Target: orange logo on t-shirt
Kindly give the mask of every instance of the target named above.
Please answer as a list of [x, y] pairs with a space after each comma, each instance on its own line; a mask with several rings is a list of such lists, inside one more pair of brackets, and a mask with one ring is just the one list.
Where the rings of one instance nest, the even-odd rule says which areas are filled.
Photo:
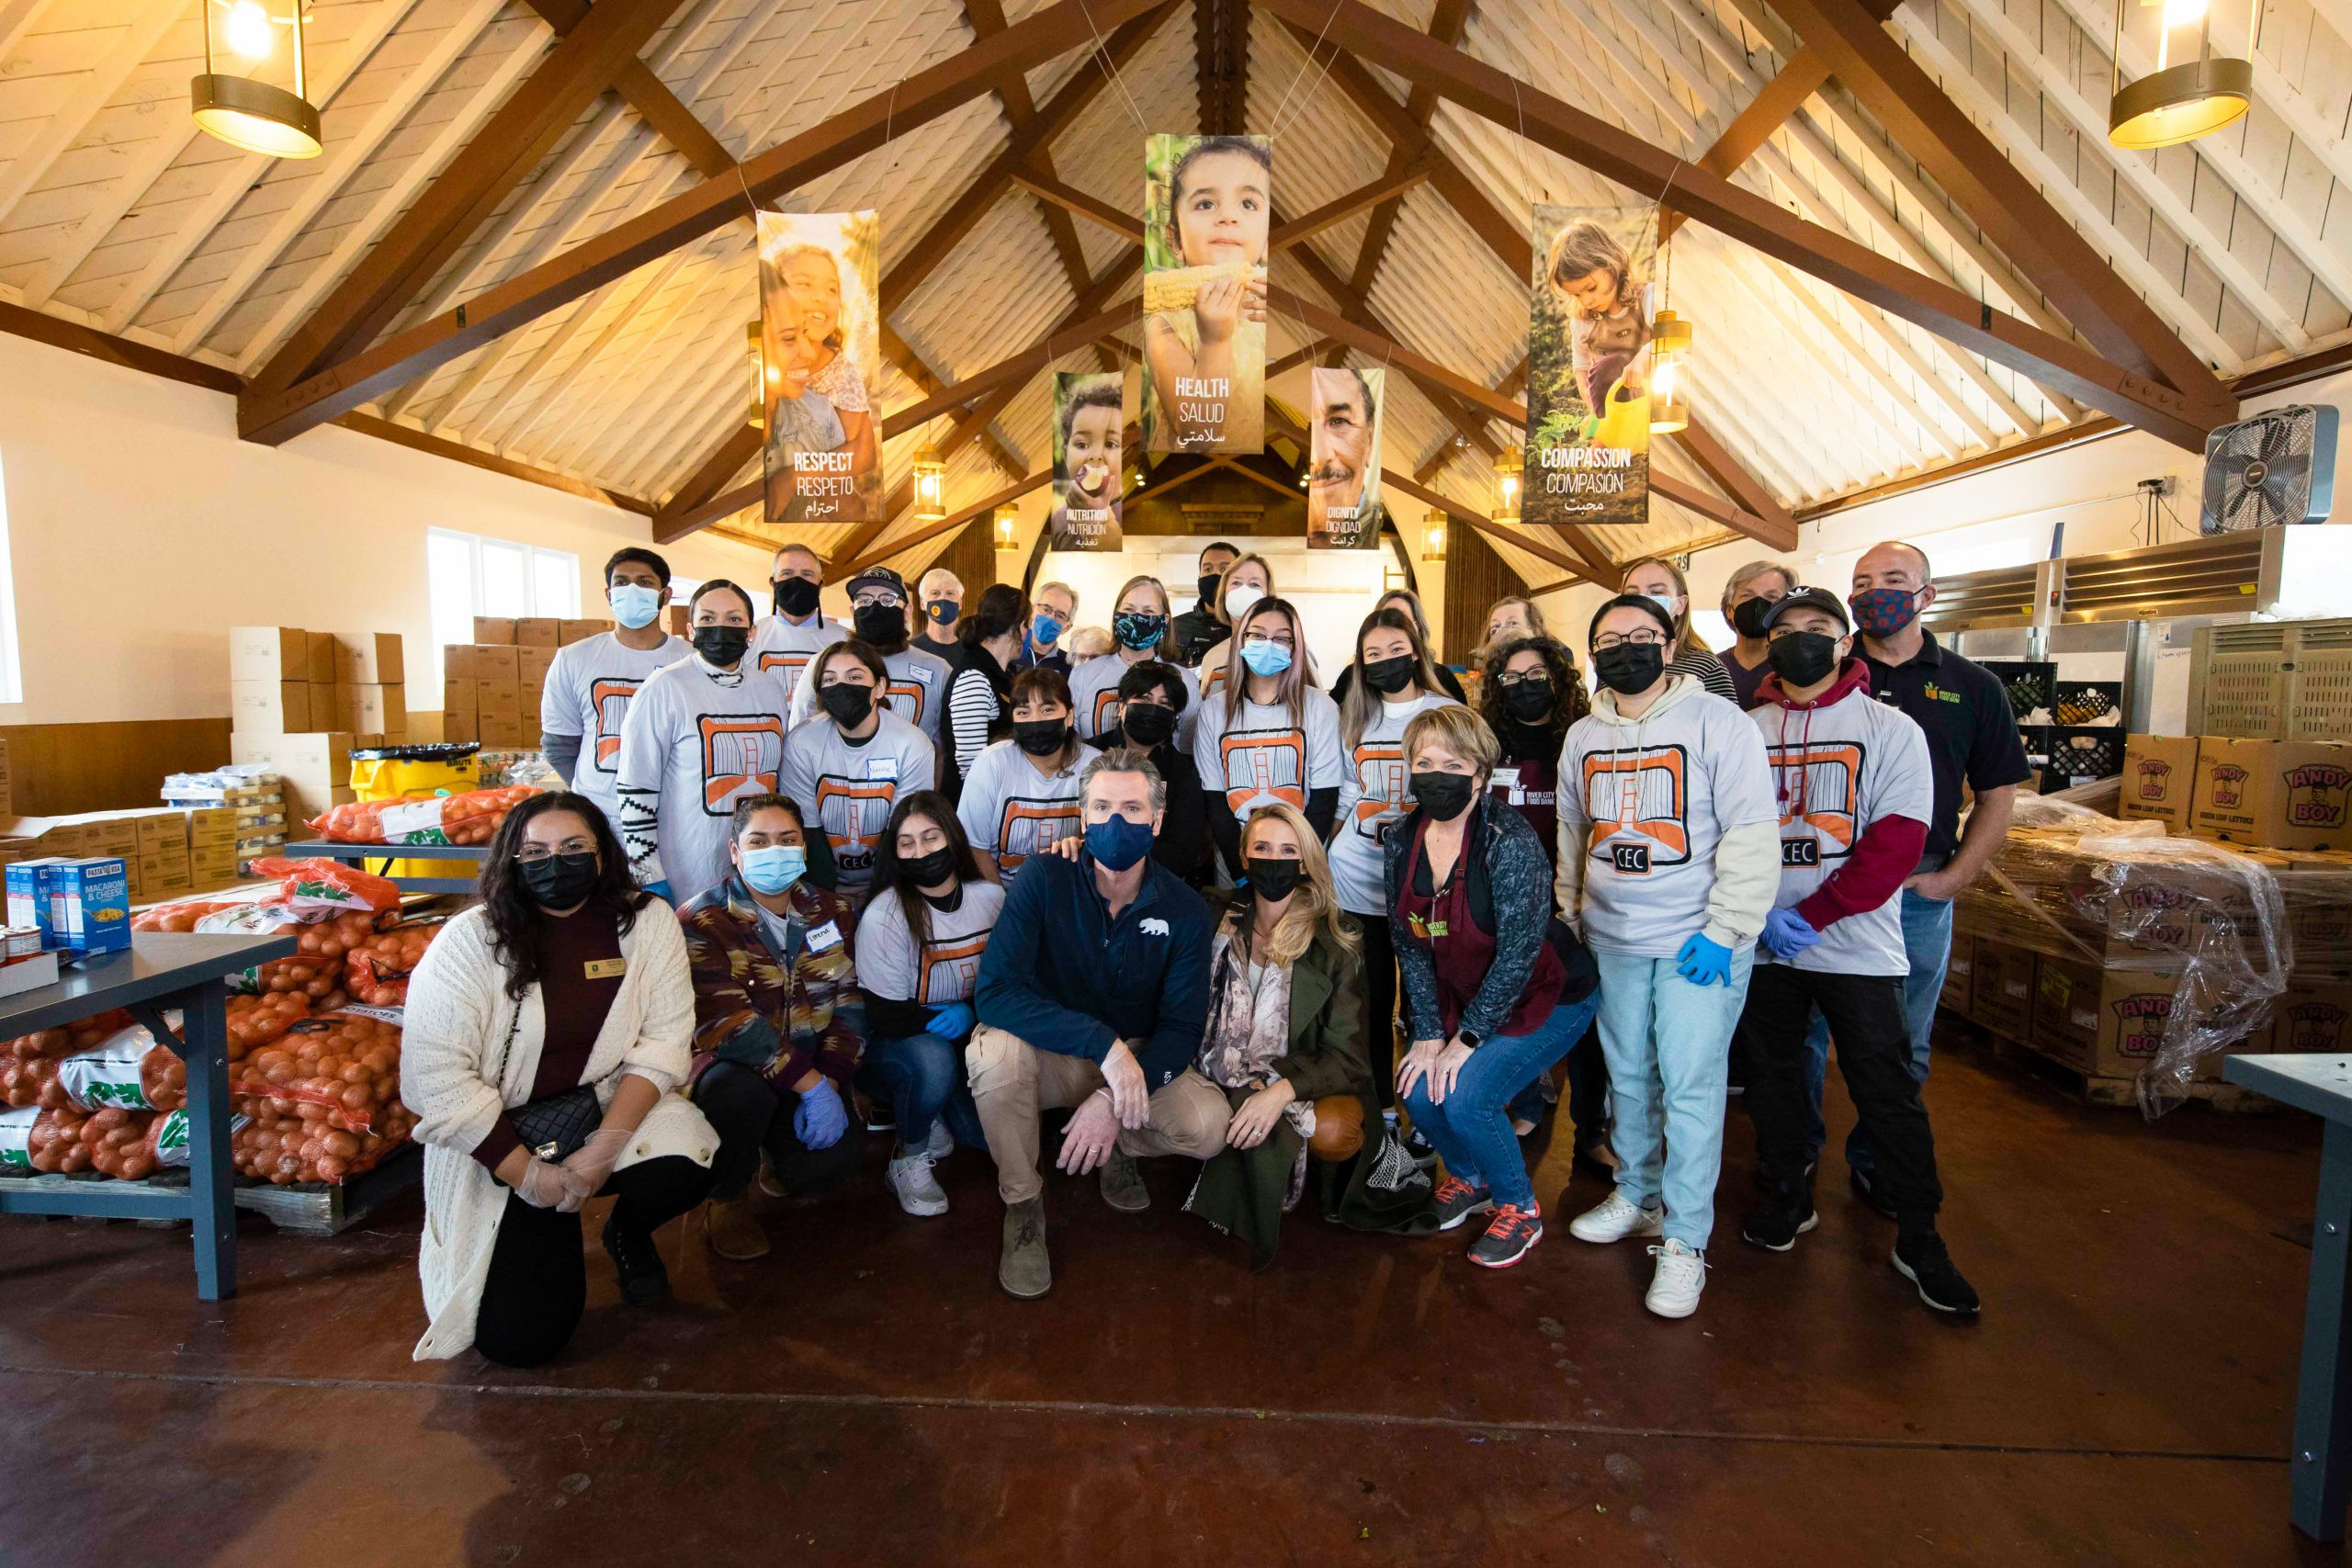
[[704, 806], [708, 816], [729, 816], [739, 795], [774, 793], [780, 768], [785, 734], [782, 718], [772, 715], [723, 716], [705, 715], [697, 719], [701, 743]]
[[928, 688], [912, 681], [891, 680], [884, 687], [884, 698], [889, 707], [911, 725], [921, 727]]
[[1351, 828], [1362, 837], [1378, 840], [1377, 821], [1403, 807], [1410, 784], [1400, 741], [1359, 744], [1352, 754], [1363, 795], [1354, 808]]
[[1109, 712], [1122, 702], [1116, 682], [1096, 694], [1092, 721], [1093, 732], [1099, 735], [1110, 723]]
[[1606, 861], [1620, 874], [1645, 875], [1656, 867], [1684, 863], [1690, 858], [1685, 752], [1679, 745], [1595, 752], [1584, 758], [1581, 786], [1591, 825], [1587, 854]]
[[961, 937], [922, 943], [917, 1002], [932, 1004], [935, 984], [942, 994], [955, 999], [969, 998], [976, 986], [978, 968], [990, 933], [987, 930]]
[[1267, 795], [1303, 809], [1306, 804], [1305, 737], [1301, 728], [1233, 731], [1220, 739], [1220, 756], [1229, 808], [1237, 818], [1244, 816], [1247, 807]]
[[795, 694], [801, 674], [813, 657], [812, 653], [772, 651], [759, 654], [759, 668], [762, 672], [775, 672], [780, 674], [787, 701]]
[[831, 774], [819, 776], [816, 793], [817, 814], [839, 872], [862, 874], [872, 871], [876, 847], [895, 804], [898, 784], [893, 780], [856, 780]]
[[1770, 744], [1767, 749], [1779, 796], [1780, 822], [1783, 829], [1798, 824], [1812, 829], [1816, 847], [1812, 857], [1792, 862], [1783, 851], [1783, 863], [1814, 864], [1849, 855], [1858, 837], [1858, 781], [1865, 752], [1859, 743], [1827, 742], [1814, 744]]
[[592, 682], [590, 694], [595, 727], [593, 760], [597, 772], [615, 773], [621, 742], [620, 734], [628, 704], [642, 682], [640, 679], [600, 678]]
[[1076, 798], [1056, 797], [1045, 799], [1009, 797], [1003, 801], [1000, 818], [998, 860], [1003, 870], [1016, 870], [1030, 856], [1046, 852], [1063, 838], [1080, 835], [1081, 808]]

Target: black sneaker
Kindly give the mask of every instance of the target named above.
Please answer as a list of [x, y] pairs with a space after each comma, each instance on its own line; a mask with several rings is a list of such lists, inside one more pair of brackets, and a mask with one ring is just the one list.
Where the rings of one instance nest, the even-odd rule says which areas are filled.
[[1977, 1314], [1981, 1304], [1977, 1293], [1953, 1264], [1939, 1235], [1930, 1233], [1922, 1238], [1898, 1240], [1891, 1255], [1891, 1264], [1897, 1272], [1914, 1283], [1922, 1301], [1937, 1312], [1960, 1316]]
[[1816, 1227], [1819, 1218], [1810, 1201], [1801, 1198], [1791, 1201], [1773, 1197], [1757, 1209], [1743, 1225], [1742, 1239], [1770, 1251], [1785, 1253], [1792, 1248], [1798, 1236]]
[[1849, 1166], [1849, 1185], [1856, 1195], [1868, 1206], [1887, 1219], [1893, 1220], [1897, 1217], [1891, 1204], [1885, 1198], [1873, 1171]]
[[1489, 1187], [1475, 1186], [1449, 1176], [1435, 1192], [1433, 1201], [1442, 1231], [1458, 1227], [1474, 1214], [1487, 1212], [1493, 1208]]
[[666, 1269], [652, 1235], [649, 1232], [621, 1231], [610, 1218], [602, 1233], [603, 1246], [613, 1261], [623, 1298], [635, 1306], [653, 1306], [667, 1301], [672, 1293]]
[[1492, 1269], [1512, 1267], [1542, 1238], [1543, 1231], [1540, 1211], [1532, 1204], [1524, 1209], [1507, 1204], [1497, 1209], [1489, 1227], [1466, 1253], [1471, 1263]]
[[1405, 1147], [1417, 1168], [1426, 1170], [1435, 1165], [1439, 1156], [1436, 1151], [1417, 1128], [1409, 1128], [1403, 1141]]

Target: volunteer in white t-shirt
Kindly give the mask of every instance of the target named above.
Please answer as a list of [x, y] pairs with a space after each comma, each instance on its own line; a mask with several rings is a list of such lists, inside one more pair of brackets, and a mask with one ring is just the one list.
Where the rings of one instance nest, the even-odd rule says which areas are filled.
[[835, 867], [838, 891], [854, 905], [860, 903], [874, 874], [876, 846], [897, 802], [907, 794], [936, 786], [935, 749], [918, 728], [876, 699], [888, 678], [883, 656], [856, 637], [820, 651], [806, 671], [802, 694], [813, 694], [818, 712], [793, 728], [786, 741], [780, 790], [794, 800], [810, 830], [823, 832]]
[[591, 799], [611, 822], [617, 822], [618, 804], [616, 787], [623, 721], [631, 700], [645, 680], [660, 668], [693, 655], [685, 640], [666, 633], [660, 623], [670, 598], [671, 571], [664, 558], [651, 550], [631, 547], [616, 551], [606, 563], [607, 597], [618, 628], [566, 646], [557, 653], [546, 679], [542, 702], [542, 751], [550, 767], [576, 792]]
[[[936, 750], [951, 672], [947, 660], [911, 646], [909, 634], [910, 599], [902, 576], [888, 567], [876, 567], [853, 577], [847, 585], [853, 602], [851, 635], [871, 647], [882, 659], [888, 674], [881, 701], [894, 713], [919, 729]], [[812, 684], [805, 678], [795, 691], [791, 720], [797, 727], [817, 710]]]
[[1357, 917], [1363, 937], [1367, 989], [1367, 1045], [1378, 1101], [1385, 1111], [1394, 1104], [1395, 1029], [1397, 1004], [1396, 954], [1389, 935], [1389, 903], [1385, 884], [1385, 840], [1410, 809], [1411, 798], [1403, 739], [1406, 725], [1421, 711], [1454, 703], [1437, 689], [1435, 671], [1413, 618], [1402, 609], [1375, 609], [1360, 626], [1345, 701], [1340, 705], [1340, 728], [1348, 765], [1340, 790], [1329, 859], [1340, 908]]
[[1073, 727], [1069, 684], [1057, 671], [1039, 667], [1015, 674], [1011, 686], [1012, 738], [988, 746], [974, 761], [963, 786], [956, 812], [984, 870], [1007, 886], [1024, 862], [1064, 838], [1083, 836], [1078, 773], [1098, 750], [1080, 740]]
[[1190, 745], [1193, 716], [1198, 707], [1198, 689], [1193, 673], [1174, 662], [1170, 597], [1158, 578], [1140, 574], [1128, 580], [1116, 595], [1112, 626], [1114, 654], [1080, 664], [1069, 677], [1078, 732], [1091, 743], [1117, 724], [1122, 703], [1119, 685], [1127, 671], [1147, 660], [1160, 660], [1179, 670], [1186, 690], [1185, 715], [1179, 732], [1180, 744]]
[[871, 897], [857, 931], [857, 963], [869, 1040], [857, 1081], [869, 1095], [890, 1102], [899, 1140], [887, 1174], [903, 1210], [919, 1217], [944, 1213], [949, 1204], [932, 1167], [959, 1144], [979, 1150], [987, 1146], [966, 1077], [965, 1048], [976, 1023], [972, 1001], [980, 959], [1006, 897], [1002, 886], [985, 879], [953, 807], [944, 795], [925, 789], [900, 799], [878, 843]]
[[717, 578], [700, 585], [690, 605], [691, 657], [655, 671], [638, 691], [623, 723], [616, 784], [620, 813], [616, 823], [638, 882], [680, 906], [729, 876], [732, 811], [739, 798], [775, 792], [784, 753], [788, 702], [777, 678], [759, 671], [747, 656], [753, 612], [748, 592], [730, 581]]
[[1872, 700], [1867, 664], [1855, 657], [1847, 606], [1829, 591], [1799, 586], [1770, 605], [1763, 617], [1770, 667], [1747, 716], [1763, 737], [1776, 790], [1781, 872], [1736, 1036], [1749, 1068], [1747, 1106], [1755, 1123], [1766, 1200], [1742, 1228], [1747, 1242], [1782, 1253], [1816, 1223], [1809, 1163], [1805, 1032], [1815, 1005], [1827, 1020], [1850, 1096], [1875, 1145], [1879, 1189], [1899, 1222], [1891, 1262], [1932, 1309], [1962, 1316], [1978, 1311], [1978, 1296], [1952, 1263], [1935, 1224], [1941, 1196], [1930, 1123], [1912, 1066], [1903, 988], [1910, 968], [1897, 895], [1920, 861], [1933, 812], [1933, 779], [1924, 731], [1902, 709]]
[[1233, 648], [1240, 678], [1212, 693], [1205, 684], [1193, 747], [1206, 799], [1210, 830], [1229, 877], [1237, 881], [1242, 874], [1238, 825], [1266, 798], [1281, 799], [1304, 812], [1318, 834], [1329, 840], [1347, 770], [1336, 705], [1317, 685], [1306, 661], [1304, 626], [1295, 607], [1282, 598], [1258, 599], [1238, 618]]
[[809, 659], [820, 649], [848, 636], [844, 626], [821, 615], [819, 610], [823, 562], [808, 546], [794, 543], [776, 550], [772, 567], [774, 613], [758, 618], [750, 644], [756, 669], [776, 676], [789, 704]]
[[1663, 1235], [1645, 1305], [1659, 1316], [1687, 1317], [1698, 1305], [1720, 1168], [1730, 1044], [1747, 987], [1754, 948], [1779, 882], [1777, 814], [1761, 737], [1736, 705], [1707, 692], [1696, 678], [1665, 672], [1675, 655], [1676, 626], [1667, 611], [1646, 596], [1627, 593], [1604, 604], [1589, 629], [1593, 667], [1601, 684], [1589, 714], [1570, 728], [1558, 767], [1556, 903], [1592, 952], [1600, 974], [1600, 1033], [1611, 1077], [1618, 1174], [1611, 1197], [1570, 1224], [1571, 1235], [1592, 1243]]

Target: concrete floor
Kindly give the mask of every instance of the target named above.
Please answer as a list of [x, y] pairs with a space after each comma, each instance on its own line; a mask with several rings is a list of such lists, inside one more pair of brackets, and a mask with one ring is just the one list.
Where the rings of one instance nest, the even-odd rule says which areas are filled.
[[[1736, 1239], [1749, 1191], [1746, 1120], [1736, 1111], [1709, 1291], [1696, 1318], [1668, 1325], [1639, 1306], [1650, 1263], [1637, 1244], [1599, 1250], [1566, 1237], [1565, 1218], [1603, 1194], [1598, 1179], [1577, 1176], [1544, 1244], [1517, 1270], [1487, 1274], [1462, 1261], [1468, 1233], [1411, 1243], [1337, 1232], [1294, 1214], [1274, 1269], [1253, 1278], [1230, 1245], [1178, 1211], [1188, 1172], [1159, 1161], [1148, 1214], [1117, 1216], [1085, 1184], [1057, 1178], [1049, 1191], [1057, 1284], [1042, 1303], [1013, 1303], [992, 1281], [1000, 1218], [985, 1158], [961, 1152], [942, 1171], [956, 1210], [933, 1222], [903, 1217], [880, 1185], [881, 1139], [854, 1191], [771, 1216], [772, 1258], [715, 1267], [695, 1237], [664, 1233], [679, 1304], [654, 1315], [621, 1307], [592, 1241], [590, 1314], [571, 1352], [541, 1374], [408, 1359], [423, 1322], [413, 1267], [422, 1210], [413, 1195], [334, 1241], [282, 1237], [248, 1216], [237, 1301], [197, 1303], [184, 1238], [125, 1224], [0, 1220], [0, 1562], [49, 1563], [2261, 1563], [2336, 1560], [2288, 1529], [2286, 1464], [2317, 1134], [2301, 1116], [2222, 1117], [2192, 1106], [2149, 1128], [2133, 1112], [2085, 1110], [2018, 1070], [1955, 1050], [1932, 1082], [1953, 1251], [1988, 1302], [1976, 1325], [1937, 1321], [1885, 1264], [1892, 1227], [1850, 1200], [1830, 1156], [1817, 1231], [1778, 1258]], [[1538, 1191], [1558, 1197], [1566, 1148], [1546, 1152]]]

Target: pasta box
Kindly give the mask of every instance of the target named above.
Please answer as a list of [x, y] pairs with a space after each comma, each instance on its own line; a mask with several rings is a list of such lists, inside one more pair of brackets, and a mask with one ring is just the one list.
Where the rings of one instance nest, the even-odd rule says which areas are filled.
[[127, 949], [130, 946], [130, 902], [129, 867], [119, 857], [93, 857], [66, 862], [49, 868], [44, 879], [50, 887], [51, 926], [58, 947], [83, 956]]

